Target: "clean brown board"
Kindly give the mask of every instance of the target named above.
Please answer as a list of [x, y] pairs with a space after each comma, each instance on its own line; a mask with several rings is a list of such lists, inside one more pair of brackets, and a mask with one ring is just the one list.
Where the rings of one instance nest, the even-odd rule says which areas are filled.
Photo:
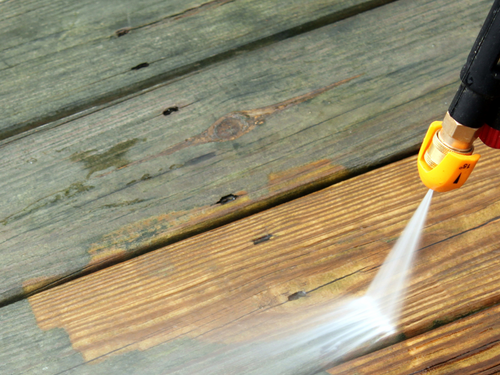
[[0, 87], [0, 139], [112, 100], [165, 81], [234, 55], [238, 50], [253, 49], [384, 4], [391, 0], [309, 0], [306, 7], [301, 0], [285, 1], [249, 0], [129, 1], [89, 1], [53, 0], [37, 1], [0, 1], [0, 69], [2, 80]]
[[[45, 366], [55, 372], [71, 369], [68, 373], [81, 374], [131, 373], [150, 374], [162, 373], [177, 374], [204, 372], [198, 367], [188, 367], [195, 361], [209, 358], [201, 365], [214, 366], [225, 358], [216, 357], [217, 351], [277, 328], [287, 330], [307, 311], [317, 311], [324, 303], [344, 297], [362, 295], [427, 191], [418, 178], [415, 159], [411, 157], [285, 204], [169, 246], [30, 297], [29, 304], [24, 301], [1, 308], [2, 324], [8, 328], [1, 343], [0, 360], [9, 374], [22, 367], [34, 371]], [[499, 248], [500, 212], [500, 153], [479, 146], [483, 157], [467, 184], [458, 191], [435, 195], [415, 262], [397, 338], [411, 338], [484, 308], [500, 302]], [[306, 297], [288, 300], [297, 291], [306, 291]], [[267, 241], [259, 240], [271, 234]]]
[[497, 374], [500, 370], [500, 306], [495, 306], [465, 318], [389, 347], [375, 352], [331, 369], [329, 373], [333, 375], [342, 374], [368, 374], [381, 375], [430, 374], [434, 375], [443, 374]]
[[4, 141], [0, 150], [0, 304], [20, 298], [52, 283], [128, 258], [214, 227], [354, 175], [416, 151], [430, 122], [442, 117], [458, 85], [458, 73], [486, 13], [490, 1], [463, 0], [459, 1], [406, 0], [393, 3], [314, 31], [235, 58], [157, 89], [72, 121], [55, 124], [49, 129], [41, 129], [14, 141]]

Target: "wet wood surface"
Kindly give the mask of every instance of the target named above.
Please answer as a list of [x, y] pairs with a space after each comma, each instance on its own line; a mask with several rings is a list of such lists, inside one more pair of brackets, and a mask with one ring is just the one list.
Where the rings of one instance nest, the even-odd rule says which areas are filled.
[[0, 90], [0, 139], [93, 107], [177, 78], [182, 75], [233, 56], [345, 18], [389, 2], [391, 0], [310, 0], [305, 7], [302, 1], [230, 0], [172, 0], [168, 1], [148, 0], [139, 2], [114, 0], [102, 2], [89, 1], [51, 0], [37, 1], [0, 1], [0, 34], [3, 41], [0, 47], [0, 68], [2, 79]]
[[485, 310], [397, 344], [349, 362], [331, 369], [329, 373], [333, 375], [342, 374], [412, 374], [497, 374], [500, 370], [500, 306], [496, 305]]
[[[1, 309], [2, 325], [6, 327], [0, 361], [12, 373], [21, 370], [34, 373], [45, 367], [53, 373], [67, 371], [75, 374], [137, 373], [146, 374], [165, 373], [174, 374], [195, 373], [199, 362], [206, 368], [221, 374], [225, 361], [216, 353], [274, 329], [288, 329], [299, 317], [322, 308], [326, 302], [349, 296], [362, 295], [426, 192], [418, 177], [414, 156], [268, 210], [81, 278]], [[467, 184], [458, 191], [436, 194], [433, 200], [416, 259], [396, 338], [411, 346], [418, 342], [418, 336], [500, 302], [499, 248], [500, 212], [500, 153], [478, 146], [482, 159]], [[481, 341], [465, 343], [463, 347], [481, 345]], [[475, 335], [467, 335], [468, 340], [476, 340]]]
[[[0, 304], [11, 302], [39, 290], [221, 225], [400, 158], [416, 151], [430, 121], [441, 118], [457, 86], [459, 70], [487, 12], [489, 0], [440, 1], [420, 0], [395, 2], [329, 25], [220, 62], [110, 105], [52, 123], [3, 141], [0, 147], [0, 268]], [[231, 9], [237, 1], [214, 9]]]

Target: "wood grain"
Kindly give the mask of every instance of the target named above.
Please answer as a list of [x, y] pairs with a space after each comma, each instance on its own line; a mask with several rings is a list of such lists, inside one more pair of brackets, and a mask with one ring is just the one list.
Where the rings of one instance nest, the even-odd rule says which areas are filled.
[[500, 369], [500, 308], [498, 305], [480, 312], [402, 342], [331, 369], [330, 374], [400, 374], [497, 374]]
[[[232, 59], [172, 83], [85, 116], [39, 129], [16, 139], [4, 141], [0, 148], [0, 266], [0, 304], [15, 300], [46, 286], [165, 245], [290, 199], [416, 151], [430, 122], [441, 117], [457, 86], [458, 72], [481, 24], [490, 2], [483, 0], [440, 1], [421, 0], [396, 2], [317, 30]], [[221, 205], [221, 197], [236, 197]], [[465, 16], [471, 20], [462, 25]]]
[[[39, 328], [30, 327], [30, 333], [46, 347], [62, 346], [65, 353], [81, 352], [81, 359], [72, 363], [70, 374], [88, 373], [101, 374], [111, 371], [150, 374], [159, 372], [173, 374], [195, 373], [197, 363], [215, 368], [225, 350], [273, 329], [289, 330], [300, 317], [325, 308], [327, 301], [335, 301], [344, 296], [362, 294], [426, 192], [418, 177], [415, 158], [412, 157], [206, 233], [196, 236], [31, 297], [29, 302]], [[483, 157], [467, 184], [458, 191], [438, 194], [434, 197], [416, 260], [398, 332], [399, 338], [411, 338], [500, 302], [500, 276], [498, 272], [500, 240], [496, 234], [500, 227], [500, 154], [495, 150], [477, 147]], [[10, 316], [11, 341], [1, 343], [6, 349], [0, 363], [8, 363], [6, 369], [17, 369], [20, 353], [10, 357], [22, 343], [14, 338], [28, 334], [21, 332], [28, 315], [26, 303], [20, 302], [0, 309], [5, 316]], [[61, 359], [42, 349], [39, 356], [30, 358], [26, 366], [47, 363], [69, 371]], [[305, 291], [306, 297], [288, 298], [300, 291]], [[256, 244], [253, 240], [271, 235], [266, 241]], [[68, 335], [61, 338], [60, 328]]]
[[5, 41], [0, 48], [0, 70], [3, 74], [0, 89], [0, 106], [2, 113], [0, 124], [0, 139], [4, 138], [68, 115], [79, 112], [169, 80], [230, 57], [245, 50], [252, 49], [322, 26], [386, 3], [391, 0], [312, 0], [304, 7], [301, 1], [229, 0], [211, 0], [167, 1], [149, 0], [142, 2], [112, 0], [107, 2], [57, 0], [0, 2], [0, 38]]

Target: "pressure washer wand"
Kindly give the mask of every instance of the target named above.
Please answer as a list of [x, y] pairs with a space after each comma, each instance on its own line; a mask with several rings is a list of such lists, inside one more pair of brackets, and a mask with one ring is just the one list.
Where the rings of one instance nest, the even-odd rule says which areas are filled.
[[448, 191], [461, 187], [466, 181], [481, 156], [473, 153], [474, 149], [473, 143], [478, 137], [487, 145], [494, 148], [500, 148], [500, 0], [495, 0], [491, 9], [461, 72], [461, 85], [454, 98], [443, 121], [431, 123], [420, 150], [418, 158], [418, 169], [422, 182], [428, 187], [438, 192]]

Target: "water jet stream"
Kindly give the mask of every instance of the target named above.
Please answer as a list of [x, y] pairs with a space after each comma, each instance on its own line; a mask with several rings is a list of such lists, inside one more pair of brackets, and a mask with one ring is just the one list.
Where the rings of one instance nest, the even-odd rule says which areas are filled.
[[410, 272], [412, 260], [418, 248], [420, 238], [431, 201], [433, 191], [429, 190], [370, 285], [366, 294], [360, 298], [345, 300], [326, 311], [294, 323], [291, 329], [285, 330], [281, 328], [268, 332], [266, 336], [246, 343], [233, 345], [224, 345], [187, 366], [169, 374], [198, 374], [221, 375], [225, 374], [252, 375], [310, 375], [341, 361], [346, 355], [365, 351], [374, 345], [395, 335], [405, 293], [408, 276]]

